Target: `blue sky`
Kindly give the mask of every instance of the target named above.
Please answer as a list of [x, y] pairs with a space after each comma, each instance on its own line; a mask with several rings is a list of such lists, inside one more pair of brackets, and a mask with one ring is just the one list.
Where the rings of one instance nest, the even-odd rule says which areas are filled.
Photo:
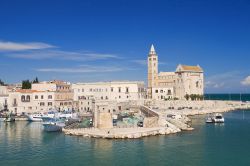
[[107, 0], [52, 0], [0, 0], [0, 78], [8, 83], [19, 82], [24, 79], [32, 79], [38, 76], [40, 80], [60, 79], [75, 82], [81, 82], [120, 80], [142, 80], [146, 82], [147, 68], [145, 61], [151, 44], [154, 44], [160, 60], [159, 71], [174, 71], [178, 64], [199, 65], [205, 70], [206, 92], [229, 93], [250, 91], [250, 41], [250, 0], [212, 0], [208, 1], [194, 0]]

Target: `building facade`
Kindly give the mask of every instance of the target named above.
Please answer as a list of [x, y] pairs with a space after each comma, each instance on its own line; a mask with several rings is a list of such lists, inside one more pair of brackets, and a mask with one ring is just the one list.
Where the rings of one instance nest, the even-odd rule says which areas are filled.
[[52, 109], [63, 110], [73, 109], [73, 93], [69, 84], [62, 81], [51, 81], [49, 82], [44, 82], [32, 84], [32, 88], [30, 89], [20, 89], [9, 92], [8, 105], [9, 110], [15, 113], [20, 114], [24, 113], [43, 112], [47, 112]]
[[9, 95], [8, 94], [8, 90], [7, 86], [0, 86], [0, 111], [3, 110], [7, 110], [8, 103], [8, 99]]
[[141, 100], [146, 98], [146, 90], [143, 82], [122, 81], [118, 82], [114, 81], [115, 82], [106, 82], [86, 83], [82, 83], [72, 84], [72, 89], [74, 92], [74, 101], [76, 108], [80, 110], [81, 111], [89, 111], [93, 110], [93, 101], [97, 102], [100, 101], [108, 101], [123, 102], [137, 100]]
[[162, 72], [158, 73], [158, 56], [156, 53], [154, 46], [152, 45], [147, 59], [148, 65], [148, 98], [155, 99], [161, 99], [163, 100], [176, 98], [180, 99], [184, 99], [187, 94], [189, 95], [194, 94], [199, 95], [203, 95], [204, 93], [204, 77], [203, 70], [199, 65], [195, 66], [182, 65], [178, 65], [175, 72]]

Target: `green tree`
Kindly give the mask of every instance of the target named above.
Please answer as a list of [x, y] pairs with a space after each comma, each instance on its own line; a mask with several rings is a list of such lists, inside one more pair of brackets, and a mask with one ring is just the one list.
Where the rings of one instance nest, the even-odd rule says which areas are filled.
[[193, 102], [196, 98], [196, 95], [195, 94], [191, 94], [190, 97]]
[[0, 79], [0, 85], [2, 85], [2, 86], [6, 84]]
[[23, 80], [22, 83], [22, 89], [31, 89], [31, 82], [28, 80]]
[[189, 100], [190, 97], [189, 94], [187, 94], [184, 96], [186, 100]]

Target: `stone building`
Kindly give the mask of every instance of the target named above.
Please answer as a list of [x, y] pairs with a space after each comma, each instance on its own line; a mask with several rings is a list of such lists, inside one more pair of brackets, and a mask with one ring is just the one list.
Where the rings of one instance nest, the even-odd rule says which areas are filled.
[[111, 82], [106, 82], [86, 83], [82, 83], [72, 84], [72, 89], [74, 93], [74, 101], [76, 108], [80, 110], [81, 111], [89, 111], [93, 110], [93, 100], [97, 102], [100, 101], [111, 101], [120, 103], [128, 101], [142, 100], [145, 99], [146, 95], [146, 91], [143, 82], [121, 81], [113, 81]]
[[161, 99], [165, 100], [166, 99], [170, 99], [174, 98], [183, 99], [186, 94], [190, 95], [192, 94], [203, 95], [204, 91], [204, 79], [203, 70], [199, 65], [195, 66], [181, 65], [181, 64], [177, 66], [177, 68], [175, 72], [159, 72], [158, 74], [158, 55], [157, 55], [153, 45], [152, 45], [147, 59], [148, 65], [148, 98], [157, 99], [155, 100]]
[[32, 84], [32, 88], [30, 89], [20, 89], [14, 90], [9, 92], [8, 105], [9, 110], [18, 114], [25, 113], [42, 112], [46, 112], [52, 109], [63, 110], [73, 109], [73, 93], [71, 89], [70, 84], [62, 81], [51, 81], [49, 82], [44, 82]]

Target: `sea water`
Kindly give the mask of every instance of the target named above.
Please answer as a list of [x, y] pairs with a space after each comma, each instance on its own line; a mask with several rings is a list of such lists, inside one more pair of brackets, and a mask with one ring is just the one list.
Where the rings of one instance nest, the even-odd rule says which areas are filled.
[[166, 165], [173, 166], [175, 165], [186, 166], [235, 165], [250, 165], [250, 111], [233, 111], [224, 114], [225, 120], [225, 124], [205, 124], [205, 116], [196, 116], [192, 117], [192, 125], [196, 130], [169, 135], [153, 136], [137, 139], [122, 139], [114, 140], [89, 138], [74, 136], [69, 136], [62, 133], [45, 132], [40, 122], [20, 122], [8, 123], [0, 122], [0, 166], [47, 166], [51, 165], [55, 166], [84, 165], [100, 165], [104, 166], [117, 165], [136, 165], [140, 166], [151, 165]]

